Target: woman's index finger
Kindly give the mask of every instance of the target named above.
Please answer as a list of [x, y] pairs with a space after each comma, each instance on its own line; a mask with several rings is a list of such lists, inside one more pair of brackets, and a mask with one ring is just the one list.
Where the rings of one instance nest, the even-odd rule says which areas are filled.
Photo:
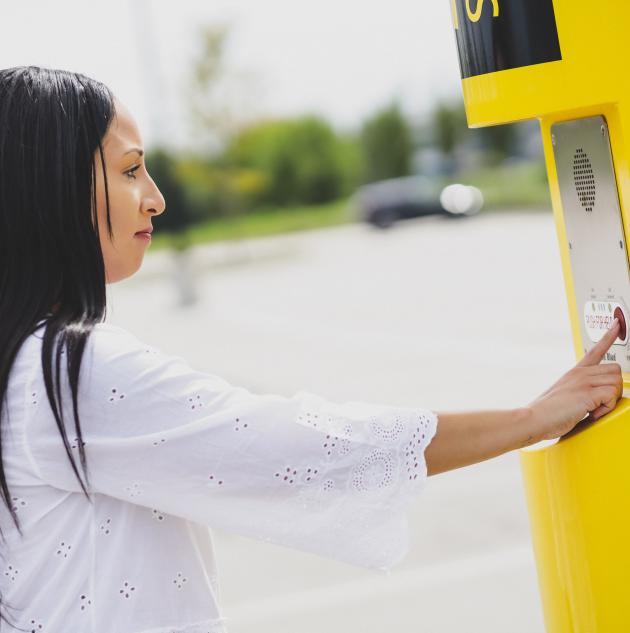
[[611, 327], [603, 336], [585, 355], [577, 364], [577, 366], [586, 366], [599, 364], [604, 357], [606, 353], [618, 337], [619, 329], [619, 321], [615, 319]]

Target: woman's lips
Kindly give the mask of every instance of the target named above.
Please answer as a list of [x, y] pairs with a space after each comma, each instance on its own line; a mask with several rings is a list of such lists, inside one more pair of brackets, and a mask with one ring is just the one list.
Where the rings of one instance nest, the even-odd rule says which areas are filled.
[[137, 237], [139, 237], [146, 240], [151, 241], [151, 233], [145, 232], [139, 232], [134, 235]]

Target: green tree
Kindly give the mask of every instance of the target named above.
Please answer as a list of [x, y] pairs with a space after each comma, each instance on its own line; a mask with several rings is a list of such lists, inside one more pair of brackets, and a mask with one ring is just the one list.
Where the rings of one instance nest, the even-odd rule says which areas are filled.
[[363, 165], [362, 182], [371, 182], [410, 174], [413, 148], [411, 129], [398, 103], [392, 103], [367, 120], [361, 130], [362, 161]]
[[198, 30], [197, 42], [199, 50], [190, 67], [186, 89], [191, 112], [191, 118], [196, 142], [207, 151], [218, 152], [232, 131], [233, 125], [231, 111], [221, 91], [221, 87], [226, 75], [224, 56], [225, 45], [229, 32], [227, 26], [203, 25]]
[[481, 139], [482, 144], [486, 152], [486, 162], [490, 164], [497, 164], [515, 152], [518, 140], [516, 124], [502, 124], [481, 128], [477, 131]]
[[439, 102], [432, 111], [430, 119], [435, 145], [448, 157], [453, 158], [455, 149], [460, 145], [467, 144], [471, 141], [479, 146], [483, 153], [483, 161], [488, 164], [496, 164], [514, 152], [518, 139], [514, 124], [490, 126], [473, 129], [468, 128], [464, 105], [461, 101], [451, 103]]
[[334, 131], [327, 122], [316, 116], [306, 116], [295, 119], [258, 122], [242, 130], [233, 141], [226, 154], [226, 162], [229, 166], [261, 170], [268, 182], [262, 202], [281, 205], [300, 204], [318, 204], [336, 199], [341, 194], [344, 184], [344, 176], [339, 141]]
[[343, 177], [343, 181], [341, 189], [341, 195], [351, 195], [361, 183], [362, 157], [361, 143], [359, 137], [356, 132], [344, 132], [338, 134], [337, 155]]
[[455, 149], [459, 143], [463, 141], [469, 132], [467, 125], [465, 110], [463, 103], [458, 102], [453, 104], [438, 102], [433, 110], [431, 118], [435, 144], [446, 156], [452, 157]]

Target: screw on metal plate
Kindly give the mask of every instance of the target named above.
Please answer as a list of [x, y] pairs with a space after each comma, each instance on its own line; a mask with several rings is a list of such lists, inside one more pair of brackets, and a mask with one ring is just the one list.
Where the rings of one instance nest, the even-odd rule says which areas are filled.
[[568, 243], [569, 249], [572, 249], [572, 243], [570, 242]]
[[552, 145], [555, 146], [556, 144], [556, 138], [554, 134], [552, 134], [551, 137]]

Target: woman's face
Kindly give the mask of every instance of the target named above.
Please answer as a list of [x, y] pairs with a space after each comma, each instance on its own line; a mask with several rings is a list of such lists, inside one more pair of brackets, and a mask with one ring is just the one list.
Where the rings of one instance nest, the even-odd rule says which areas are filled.
[[151, 240], [136, 233], [150, 228], [154, 216], [163, 213], [165, 209], [165, 200], [147, 171], [144, 162], [141, 135], [132, 115], [122, 103], [115, 98], [116, 114], [102, 142], [106, 169], [112, 230], [111, 241], [107, 229], [107, 215], [104, 180], [99, 151], [95, 152], [97, 213], [100, 242], [105, 264], [106, 283], [114, 283], [133, 275], [141, 266], [145, 253]]

